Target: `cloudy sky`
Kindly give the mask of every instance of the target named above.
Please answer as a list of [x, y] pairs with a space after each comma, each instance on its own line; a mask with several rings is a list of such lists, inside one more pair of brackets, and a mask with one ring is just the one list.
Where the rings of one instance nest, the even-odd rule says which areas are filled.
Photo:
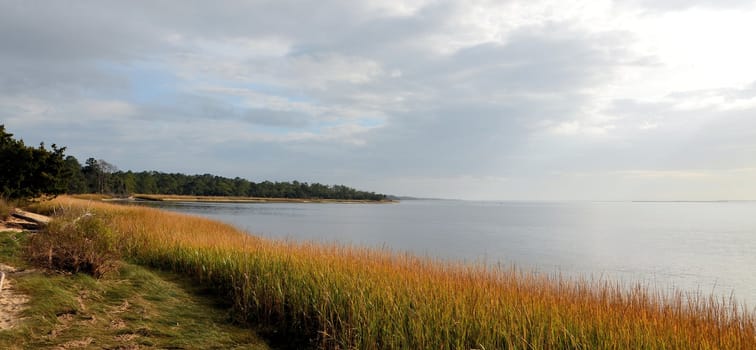
[[756, 199], [756, 21], [756, 2], [735, 0], [509, 1], [14, 1], [0, 0], [0, 124], [30, 145], [42, 141], [64, 145], [81, 161], [91, 157], [104, 159], [124, 170], [208, 173], [254, 180], [294, 180], [346, 185], [390, 194], [473, 199], [702, 200], [725, 199]]

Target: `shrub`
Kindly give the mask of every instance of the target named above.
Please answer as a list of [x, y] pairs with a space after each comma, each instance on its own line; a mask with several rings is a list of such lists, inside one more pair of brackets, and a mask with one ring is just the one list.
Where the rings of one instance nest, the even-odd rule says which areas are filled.
[[90, 274], [97, 278], [116, 268], [120, 255], [115, 235], [100, 218], [89, 212], [84, 212], [79, 215], [73, 215], [69, 214], [55, 219], [41, 232], [31, 237], [27, 249], [28, 256], [32, 262], [44, 267], [76, 273], [81, 272]]

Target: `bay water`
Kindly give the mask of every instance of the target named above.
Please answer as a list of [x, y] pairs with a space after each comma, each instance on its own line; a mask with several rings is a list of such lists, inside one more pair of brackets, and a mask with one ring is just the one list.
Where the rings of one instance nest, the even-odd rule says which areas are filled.
[[398, 203], [384, 204], [298, 203], [228, 203], [164, 202], [143, 204], [224, 221], [253, 234], [269, 238], [339, 243], [383, 248], [446, 260], [516, 266], [520, 269], [577, 278], [617, 281], [629, 286], [639, 283], [652, 289], [667, 292], [677, 289], [689, 294], [714, 295], [718, 298], [732, 298], [752, 309], [756, 306], [756, 202], [741, 201], [729, 202], [483, 202], [440, 200], [406, 200]]

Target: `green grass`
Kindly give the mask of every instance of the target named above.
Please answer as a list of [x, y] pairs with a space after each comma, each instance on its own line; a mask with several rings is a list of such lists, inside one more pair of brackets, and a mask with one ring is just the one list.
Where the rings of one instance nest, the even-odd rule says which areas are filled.
[[[119, 268], [97, 280], [86, 274], [64, 274], [39, 271], [14, 274], [15, 287], [29, 296], [30, 301], [22, 316], [27, 318], [11, 330], [0, 331], [0, 349], [27, 349], [69, 347], [124, 349], [134, 348], [213, 349], [269, 349], [267, 345], [250, 328], [233, 324], [227, 303], [208, 293], [206, 287], [198, 285], [178, 275], [164, 272], [154, 272], [136, 265], [124, 263]], [[21, 246], [26, 234], [0, 233], [0, 262], [28, 269], [20, 255]]]
[[123, 252], [135, 262], [179, 273], [209, 287], [232, 302], [233, 318], [270, 325], [290, 339], [301, 340], [316, 348], [335, 349], [711, 349], [756, 349], [755, 315], [736, 302], [704, 297], [689, 299], [681, 293], [671, 295], [661, 294], [643, 287], [627, 289], [614, 283], [566, 280], [509, 269], [441, 262], [383, 251], [344, 246], [269, 240], [252, 236], [224, 224], [205, 219], [151, 209], [95, 203], [61, 198], [37, 208], [51, 212], [52, 208], [87, 209], [108, 220], [109, 227], [120, 235]]
[[14, 232], [0, 232], [0, 261], [15, 266], [20, 265], [25, 263], [22, 254], [22, 245], [24, 242], [27, 234]]

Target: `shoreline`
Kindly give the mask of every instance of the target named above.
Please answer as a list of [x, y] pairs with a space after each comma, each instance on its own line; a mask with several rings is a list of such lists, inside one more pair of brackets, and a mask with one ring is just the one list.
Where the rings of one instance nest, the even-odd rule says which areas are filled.
[[323, 204], [327, 203], [340, 204], [387, 204], [398, 203], [398, 200], [361, 200], [339, 199], [305, 198], [287, 198], [265, 197], [246, 197], [224, 196], [202, 196], [180, 195], [144, 194], [135, 194], [127, 198], [118, 198], [102, 199], [103, 201], [112, 202], [118, 201], [129, 202], [135, 202], [139, 201], [148, 202], [186, 202], [209, 203], [308, 203]]
[[[626, 289], [618, 284], [604, 281], [574, 280], [511, 269], [454, 263], [444, 263], [408, 254], [396, 254], [390, 251], [338, 245], [280, 241], [253, 236], [221, 221], [151, 208], [123, 206], [60, 197], [35, 207], [44, 214], [62, 208], [68, 211], [93, 213], [113, 232], [118, 232], [128, 258], [150, 268], [163, 269], [185, 276], [204, 286], [212, 286], [231, 302], [230, 314], [239, 319], [254, 319], [283, 334], [296, 346], [340, 344], [350, 348], [473, 348], [532, 348], [751, 348], [755, 341], [754, 314], [731, 300], [702, 297], [687, 299], [685, 293], [661, 294], [641, 286]], [[391, 338], [390, 344], [380, 342]]]

